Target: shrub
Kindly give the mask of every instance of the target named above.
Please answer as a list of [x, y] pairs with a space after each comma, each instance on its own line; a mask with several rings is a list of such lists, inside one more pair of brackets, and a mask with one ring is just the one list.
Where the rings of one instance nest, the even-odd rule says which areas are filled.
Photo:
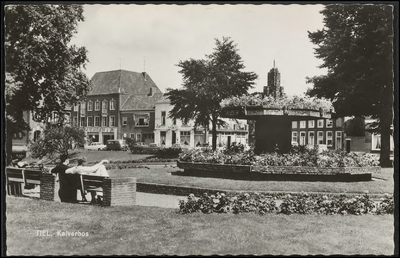
[[[378, 201], [372, 201], [369, 197], [367, 193], [361, 196], [355, 196], [355, 197], [343, 195], [327, 197], [327, 195], [302, 193], [298, 194], [289, 194], [282, 196], [276, 196], [261, 194], [255, 194], [252, 196], [247, 193], [242, 193], [229, 197], [224, 193], [213, 195], [209, 195], [205, 192], [202, 197], [197, 198], [192, 194], [189, 195], [187, 201], [181, 200], [179, 201], [180, 212], [185, 214], [194, 212], [211, 213], [226, 213], [231, 212], [235, 214], [250, 212], [262, 214], [272, 213], [293, 214], [323, 214], [328, 215], [339, 214], [343, 215], [382, 214], [394, 214], [394, 206], [393, 197], [387, 194]], [[281, 198], [281, 204], [277, 206], [278, 198]]]

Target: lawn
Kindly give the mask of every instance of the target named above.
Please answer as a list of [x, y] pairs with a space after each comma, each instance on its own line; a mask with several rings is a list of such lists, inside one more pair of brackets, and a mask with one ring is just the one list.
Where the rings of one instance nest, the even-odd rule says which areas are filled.
[[[14, 255], [172, 255], [209, 255], [216, 254], [229, 255], [252, 254], [289, 255], [293, 254], [306, 255], [329, 255], [333, 254], [356, 255], [392, 255], [394, 251], [393, 235], [394, 231], [393, 223], [394, 219], [393, 215], [376, 216], [378, 215], [347, 216], [335, 215], [293, 215], [271, 214], [267, 215], [249, 214], [212, 214], [206, 215], [197, 213], [185, 215], [178, 214], [176, 209], [137, 206], [129, 207], [106, 207], [60, 203], [25, 198], [7, 197], [6, 201], [7, 207], [7, 255]], [[58, 236], [58, 231], [87, 233], [89, 236]], [[37, 236], [37, 230], [47, 230], [50, 236]]]
[[262, 191], [307, 192], [345, 193], [362, 193], [367, 190], [372, 194], [381, 194], [388, 193], [392, 194], [394, 190], [393, 172], [393, 168], [384, 168], [381, 173], [375, 175], [381, 179], [377, 180], [360, 182], [328, 182], [290, 181], [257, 181], [235, 180], [226, 179], [184, 176], [174, 173], [183, 171], [175, 166], [168, 165], [164, 166], [150, 165], [145, 165], [149, 168], [136, 168], [116, 170], [110, 170], [110, 177], [125, 177], [129, 176], [136, 177], [138, 182], [163, 184], [181, 186], [196, 187], [210, 189], [246, 191]]

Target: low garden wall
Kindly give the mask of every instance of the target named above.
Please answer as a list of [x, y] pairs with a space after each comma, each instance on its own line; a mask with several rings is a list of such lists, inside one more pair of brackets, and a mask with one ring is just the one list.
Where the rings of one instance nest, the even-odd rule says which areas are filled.
[[[131, 206], [136, 204], [136, 178], [132, 177], [128, 177], [126, 178], [104, 178], [103, 185], [103, 201], [102, 206]], [[59, 183], [56, 179], [56, 175], [48, 173], [43, 173], [40, 184], [40, 199], [59, 202], [61, 201], [58, 194], [59, 188]]]
[[380, 172], [381, 168], [377, 166], [371, 167], [337, 167], [337, 168], [297, 166], [262, 166], [244, 165], [222, 164], [185, 162], [179, 161], [177, 163], [179, 168], [184, 169], [184, 174], [188, 175], [203, 176], [250, 180], [300, 180], [347, 181], [368, 181], [372, 179], [372, 173]]

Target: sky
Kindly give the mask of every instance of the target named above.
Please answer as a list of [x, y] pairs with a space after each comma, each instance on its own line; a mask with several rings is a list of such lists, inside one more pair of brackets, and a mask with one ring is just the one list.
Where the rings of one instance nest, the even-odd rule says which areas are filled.
[[87, 48], [89, 61], [85, 71], [89, 79], [97, 72], [116, 70], [121, 69], [138, 72], [147, 72], [162, 92], [166, 92], [167, 88], [182, 88], [182, 77], [177, 66], [178, 62], [192, 59], [204, 59], [206, 54], [212, 54], [216, 39], [230, 37], [237, 45], [238, 52], [245, 66], [244, 71], [255, 72], [258, 76], [254, 88], [248, 92], [261, 91], [267, 84], [267, 74], [274, 64], [281, 74], [281, 85], [287, 95], [302, 95], [312, 84], [306, 84], [306, 77], [325, 74], [327, 70], [318, 68], [323, 62], [314, 56], [314, 45], [309, 41], [307, 30], [312, 32], [323, 28], [323, 17], [319, 12], [323, 9], [323, 5], [273, 5], [269, 4], [255, 5], [248, 4], [234, 5], [201, 5], [197, 4], [181, 5], [134, 5], [107, 5], [84, 5], [85, 21], [78, 24], [78, 31], [71, 43]]

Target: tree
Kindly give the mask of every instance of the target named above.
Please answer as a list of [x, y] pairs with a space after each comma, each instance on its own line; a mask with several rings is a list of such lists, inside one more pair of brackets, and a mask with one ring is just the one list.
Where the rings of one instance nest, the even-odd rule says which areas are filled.
[[317, 45], [315, 52], [316, 57], [322, 59], [324, 63], [319, 67], [328, 69], [327, 75], [317, 76], [307, 79], [309, 83], [313, 83], [314, 87], [306, 93], [312, 96], [325, 97], [332, 100], [336, 111], [339, 116], [353, 116], [360, 117], [371, 116], [378, 121], [375, 131], [381, 133], [382, 145], [380, 156], [380, 166], [391, 166], [390, 155], [390, 143], [391, 127], [393, 119], [393, 7], [386, 5], [360, 5], [342, 4], [340, 5], [328, 5], [321, 12], [324, 16], [324, 28], [315, 32], [307, 32], [311, 42]]
[[89, 84], [86, 76], [81, 70], [87, 61], [85, 47], [78, 47], [70, 44], [71, 38], [77, 31], [77, 23], [84, 20], [82, 6], [76, 5], [7, 5], [4, 10], [5, 16], [5, 39], [6, 105], [7, 141], [7, 164], [11, 161], [12, 135], [28, 127], [27, 122], [23, 120], [22, 115], [24, 111], [34, 112], [36, 122], [44, 121], [54, 112], [62, 112], [66, 105], [77, 103], [80, 97], [86, 94], [89, 89]]
[[67, 126], [57, 124], [53, 125], [49, 125], [44, 129], [43, 133], [43, 137], [34, 142], [30, 144], [29, 149], [33, 158], [37, 158], [48, 157], [52, 159], [56, 158], [57, 155], [66, 155], [68, 158], [70, 155], [69, 151], [74, 149], [75, 146], [80, 145], [84, 145], [85, 141], [85, 133], [84, 129], [79, 127], [73, 126]]
[[224, 121], [220, 119], [220, 114], [221, 108], [220, 104], [221, 100], [233, 96], [238, 96], [247, 93], [248, 89], [253, 87], [254, 81], [258, 77], [255, 73], [242, 71], [245, 67], [241, 57], [238, 53], [237, 45], [228, 37], [223, 37], [222, 40], [215, 39], [216, 45], [213, 52], [204, 59], [197, 60], [193, 59], [181, 61], [177, 64], [183, 77], [183, 89], [168, 89], [167, 95], [171, 102], [173, 108], [169, 113], [169, 117], [182, 120], [186, 123], [190, 120], [194, 120], [196, 126], [200, 125], [207, 128], [210, 123], [212, 126], [212, 146], [214, 150], [216, 149], [217, 131], [217, 125], [224, 125]]

